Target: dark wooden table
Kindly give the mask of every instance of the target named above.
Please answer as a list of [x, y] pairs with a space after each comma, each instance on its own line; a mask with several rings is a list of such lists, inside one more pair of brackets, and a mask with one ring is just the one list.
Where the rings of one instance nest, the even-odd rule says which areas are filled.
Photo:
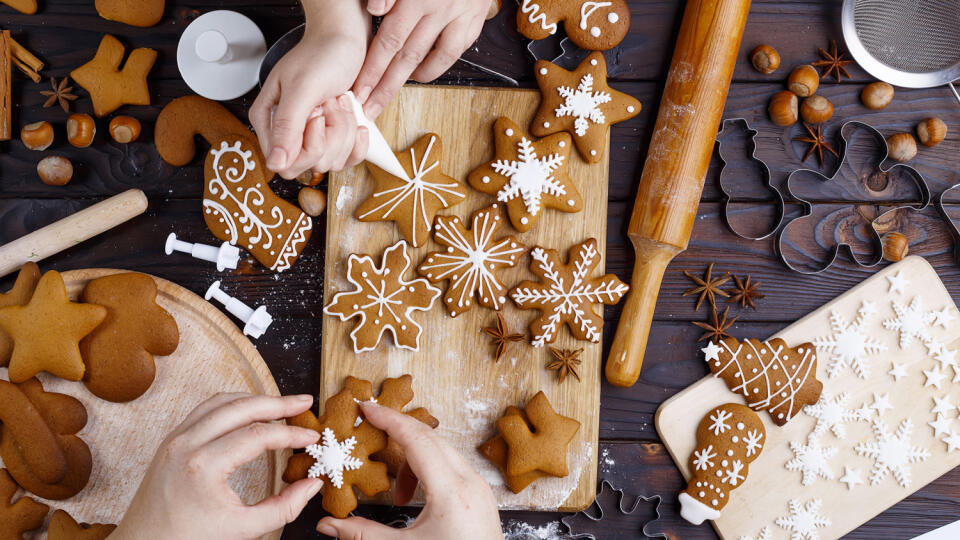
[[[270, 43], [302, 20], [297, 0], [169, 1], [164, 21], [152, 29], [137, 29], [99, 19], [89, 0], [46, 0], [39, 15], [23, 16], [0, 4], [0, 24], [48, 63], [45, 75], [59, 77], [91, 58], [103, 33], [113, 33], [128, 46], [153, 47], [161, 53], [149, 79], [154, 105], [121, 109], [143, 120], [145, 130], [140, 142], [125, 146], [109, 142], [103, 120], [94, 146], [80, 151], [67, 145], [63, 127], [66, 115], [58, 108], [43, 109], [39, 91], [48, 87], [15, 76], [15, 132], [26, 123], [47, 119], [56, 125], [58, 141], [51, 151], [70, 156], [78, 170], [68, 187], [47, 187], [38, 180], [34, 167], [41, 154], [28, 151], [17, 141], [0, 143], [0, 244], [130, 187], [142, 188], [151, 199], [148, 214], [41, 263], [44, 269], [110, 267], [144, 271], [173, 281], [201, 294], [214, 279], [223, 279], [225, 289], [252, 303], [266, 303], [276, 320], [257, 345], [284, 393], [317, 391], [320, 369], [324, 217], [307, 251], [291, 271], [275, 277], [256, 264], [245, 264], [237, 272], [220, 275], [211, 264], [161, 254], [164, 239], [171, 230], [189, 240], [214, 242], [201, 220], [201, 161], [179, 170], [161, 162], [152, 143], [153, 122], [164, 103], [189, 91], [179, 77], [174, 56], [179, 35], [194, 16], [219, 7], [237, 10], [257, 20]], [[743, 311], [732, 332], [739, 337], [767, 337], [872, 274], [844, 259], [822, 274], [808, 277], [788, 271], [777, 258], [773, 240], [755, 242], [738, 239], [725, 226], [720, 216], [719, 161], [714, 160], [689, 248], [674, 261], [665, 276], [641, 380], [629, 390], [604, 385], [600, 415], [600, 476], [632, 494], [662, 495], [661, 520], [648, 527], [674, 538], [715, 538], [710, 526], [695, 527], [680, 519], [676, 497], [683, 480], [659, 441], [652, 419], [661, 402], [706, 374], [696, 341], [700, 331], [689, 322], [706, 318], [682, 292], [689, 286], [681, 271], [701, 272], [707, 264], [761, 281], [766, 296], [755, 311]], [[758, 155], [770, 165], [775, 186], [782, 186], [788, 173], [800, 167], [804, 148], [792, 142], [800, 128], [776, 128], [765, 117], [766, 104], [792, 66], [817, 59], [817, 47], [842, 38], [839, 23], [840, 1], [754, 1], [725, 116], [748, 118], [758, 131]], [[621, 45], [607, 54], [614, 86], [644, 101], [642, 115], [612, 129], [607, 268], [628, 281], [634, 257], [625, 232], [684, 2], [678, 0], [632, 1], [632, 31]], [[852, 80], [824, 84], [821, 90], [838, 108], [827, 132], [834, 138], [841, 120], [866, 120], [885, 133], [908, 131], [924, 116], [941, 116], [954, 130], [937, 149], [922, 149], [914, 164], [926, 177], [935, 196], [960, 180], [960, 110], [947, 89], [898, 90], [894, 103], [882, 113], [871, 113], [859, 104], [858, 93], [870, 77], [854, 65]], [[960, 471], [955, 469], [852, 533], [853, 538], [908, 538], [960, 518]], [[948, 228], [932, 207], [917, 214], [899, 213], [887, 224], [909, 236], [911, 253], [929, 258], [955, 297], [960, 300], [960, 273]], [[504, 12], [488, 24], [469, 57], [533, 86], [531, 60], [514, 28], [515, 5], [506, 1]], [[587, 527], [599, 538], [638, 538], [643, 522], [652, 516], [652, 506], [644, 505], [628, 517], [608, 509], [607, 518]], [[775, 76], [760, 76], [747, 63], [747, 52], [762, 42], [779, 48], [784, 65]], [[458, 63], [440, 82], [450, 84], [501, 85], [483, 73]], [[322, 511], [315, 501], [287, 531], [284, 538], [309, 538]], [[514, 520], [538, 526], [559, 520], [560, 514], [503, 512], [504, 523]], [[387, 521], [416, 514], [416, 509], [361, 508], [359, 513]], [[620, 312], [615, 308], [606, 310], [608, 347]], [[243, 118], [253, 94], [227, 105]], [[285, 197], [295, 198], [296, 186], [276, 182], [274, 186]], [[737, 186], [746, 195], [763, 195], [745, 180]], [[89, 112], [91, 105], [83, 92], [74, 109]], [[788, 214], [795, 215], [801, 206], [788, 200]], [[5, 289], [12, 283], [10, 276], [0, 282]]]

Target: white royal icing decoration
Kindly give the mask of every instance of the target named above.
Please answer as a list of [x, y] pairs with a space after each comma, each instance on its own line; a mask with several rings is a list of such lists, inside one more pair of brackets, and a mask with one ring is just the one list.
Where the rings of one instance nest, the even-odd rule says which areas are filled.
[[873, 429], [875, 437], [873, 441], [858, 443], [855, 447], [856, 452], [862, 456], [873, 458], [875, 463], [871, 473], [870, 481], [872, 485], [876, 485], [886, 477], [888, 473], [893, 475], [902, 487], [909, 487], [911, 480], [911, 464], [927, 460], [930, 454], [926, 449], [913, 445], [911, 439], [913, 424], [910, 418], [905, 418], [899, 425], [895, 434], [891, 434], [882, 420], [878, 419], [873, 420]]
[[324, 428], [322, 435], [322, 444], [312, 444], [305, 448], [306, 452], [317, 461], [308, 470], [308, 477], [315, 478], [326, 476], [335, 487], [339, 489], [343, 487], [343, 472], [358, 469], [364, 464], [361, 460], [351, 455], [357, 443], [355, 437], [350, 437], [342, 442], [338, 441], [334, 432], [329, 428]]
[[869, 374], [868, 355], [874, 355], [887, 350], [886, 345], [870, 336], [866, 328], [872, 316], [876, 313], [874, 302], [863, 301], [857, 316], [851, 324], [836, 310], [831, 310], [830, 321], [832, 335], [816, 338], [813, 342], [819, 351], [831, 353], [833, 361], [826, 371], [831, 378], [836, 376], [842, 368], [849, 367], [861, 378], [866, 378]]
[[558, 118], [570, 116], [575, 118], [574, 126], [577, 136], [585, 136], [591, 121], [595, 124], [604, 124], [606, 120], [604, 113], [600, 110], [599, 105], [610, 102], [612, 98], [608, 92], [593, 92], [594, 78], [589, 73], [582, 76], [577, 88], [573, 89], [566, 86], [559, 86], [556, 91], [565, 101], [554, 112]]
[[539, 24], [543, 30], [553, 34], [557, 31], [557, 24], [553, 23], [547, 24], [547, 18], [544, 12], [541, 12], [541, 7], [536, 3], [531, 0], [523, 0], [521, 7], [521, 12], [527, 15], [530, 23], [535, 24]]
[[713, 459], [718, 456], [713, 450], [713, 445], [709, 445], [705, 448], [694, 451], [694, 464], [696, 470], [706, 470], [709, 468], [714, 466]]
[[[606, 2], [586, 1], [581, 5], [579, 26], [581, 30], [587, 30], [590, 16], [599, 8], [612, 6], [612, 2]], [[591, 35], [598, 38], [601, 34], [601, 30], [597, 25], [590, 28]]]
[[717, 409], [709, 418], [712, 422], [709, 428], [715, 436], [725, 433], [730, 427], [726, 422], [732, 417], [732, 413], [729, 412], [722, 409]]
[[806, 444], [796, 441], [790, 441], [790, 447], [796, 456], [785, 464], [787, 470], [802, 472], [802, 484], [806, 486], [812, 484], [817, 477], [831, 480], [835, 477], [828, 463], [837, 453], [837, 448], [821, 446], [816, 434], [811, 434], [808, 438]]
[[723, 349], [714, 342], [710, 341], [707, 347], [701, 349], [705, 356], [705, 362], [715, 361], [719, 360], [719, 354]]
[[838, 439], [844, 439], [846, 435], [845, 424], [859, 419], [856, 411], [849, 409], [845, 405], [849, 395], [845, 392], [832, 397], [824, 391], [816, 404], [804, 407], [803, 411], [810, 416], [818, 420], [813, 432], [820, 435], [829, 429]]
[[491, 165], [494, 170], [509, 180], [497, 194], [497, 200], [506, 203], [519, 197], [524, 203], [527, 213], [535, 216], [540, 212], [542, 195], [547, 194], [558, 196], [566, 194], [565, 186], [553, 177], [553, 172], [563, 164], [564, 156], [557, 153], [542, 157], [538, 157], [533, 145], [525, 136], [518, 143], [518, 160], [498, 160]]
[[887, 330], [899, 331], [899, 345], [902, 350], [912, 344], [915, 338], [923, 343], [932, 339], [929, 332], [931, 324], [936, 316], [933, 312], [924, 312], [922, 305], [922, 299], [917, 295], [908, 306], [898, 301], [892, 301], [892, 307], [897, 317], [884, 320], [883, 325]]
[[780, 517], [775, 520], [777, 525], [790, 532], [792, 540], [819, 540], [819, 533], [817, 529], [830, 526], [831, 521], [820, 514], [822, 502], [820, 499], [812, 499], [801, 505], [800, 500], [792, 499], [789, 502], [790, 514], [784, 517]]

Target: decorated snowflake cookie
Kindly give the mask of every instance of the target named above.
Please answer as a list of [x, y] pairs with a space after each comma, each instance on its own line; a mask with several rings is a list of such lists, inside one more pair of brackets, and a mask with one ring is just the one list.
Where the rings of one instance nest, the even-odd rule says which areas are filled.
[[909, 417], [902, 420], [895, 434], [891, 434], [881, 419], [874, 419], [873, 424], [873, 429], [875, 436], [874, 441], [858, 443], [855, 447], [856, 452], [863, 456], [873, 458], [875, 462], [870, 479], [872, 485], [876, 485], [886, 477], [888, 473], [893, 475], [902, 487], [909, 487], [911, 482], [911, 464], [927, 460], [930, 454], [926, 449], [912, 444], [911, 436], [913, 428], [913, 424]]
[[875, 302], [870, 301], [863, 301], [858, 311], [858, 315], [852, 323], [847, 321], [845, 317], [835, 310], [831, 311], [830, 320], [832, 335], [816, 338], [813, 342], [819, 351], [832, 354], [833, 361], [827, 370], [829, 376], [834, 377], [845, 367], [849, 367], [861, 378], [866, 378], [869, 374], [869, 357], [887, 350], [887, 346], [870, 335], [866, 327], [876, 312]]
[[883, 320], [883, 324], [886, 329], [899, 332], [899, 345], [901, 349], [908, 347], [916, 339], [922, 342], [926, 342], [932, 339], [930, 334], [931, 324], [935, 318], [935, 313], [923, 311], [921, 298], [917, 295], [908, 306], [898, 301], [892, 301], [892, 307], [896, 315], [895, 318]]
[[812, 499], [803, 504], [798, 500], [792, 498], [789, 503], [790, 514], [776, 519], [777, 525], [791, 533], [791, 540], [820, 540], [818, 529], [830, 526], [831, 521], [821, 514], [822, 501], [818, 499]]
[[816, 404], [804, 407], [804, 413], [818, 420], [814, 430], [814, 434], [821, 434], [829, 429], [838, 439], [844, 439], [846, 435], [845, 424], [858, 419], [857, 412], [846, 407], [846, 402], [850, 396], [845, 391], [834, 397], [824, 393]]
[[828, 462], [837, 454], [837, 448], [821, 446], [816, 432], [808, 436], [806, 444], [796, 441], [790, 441], [790, 447], [796, 456], [785, 464], [786, 468], [791, 471], [800, 471], [802, 475], [802, 484], [806, 486], [811, 484], [819, 477], [830, 480], [834, 479], [834, 474]]

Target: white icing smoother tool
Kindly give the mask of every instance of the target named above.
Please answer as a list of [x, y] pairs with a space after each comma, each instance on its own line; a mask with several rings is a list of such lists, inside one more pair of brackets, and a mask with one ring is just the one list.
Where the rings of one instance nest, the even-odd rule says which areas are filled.
[[368, 128], [369, 134], [369, 143], [366, 160], [392, 175], [400, 178], [409, 179], [408, 174], [399, 161], [376, 124], [366, 116], [361, 105], [351, 90], [344, 94], [350, 99], [353, 107], [353, 113], [358, 125]]
[[192, 90], [203, 97], [217, 101], [231, 100], [246, 94], [257, 85], [260, 64], [267, 51], [265, 39], [262, 32], [252, 20], [242, 14], [227, 10], [217, 10], [206, 13], [194, 20], [184, 31], [180, 38], [177, 50], [177, 64], [183, 79]]
[[244, 334], [254, 338], [260, 338], [273, 321], [272, 317], [267, 312], [265, 306], [260, 306], [256, 309], [252, 309], [244, 303], [224, 292], [220, 288], [221, 281], [217, 280], [208, 289], [204, 297], [208, 301], [212, 298], [223, 304], [227, 311], [232, 314], [245, 323], [243, 330]]
[[183, 241], [177, 239], [176, 233], [170, 233], [167, 238], [165, 245], [165, 253], [170, 256], [174, 251], [187, 253], [195, 258], [216, 263], [218, 271], [222, 271], [227, 268], [233, 269], [237, 268], [240, 256], [239, 248], [230, 244], [226, 241], [219, 247], [198, 243], [191, 243]]

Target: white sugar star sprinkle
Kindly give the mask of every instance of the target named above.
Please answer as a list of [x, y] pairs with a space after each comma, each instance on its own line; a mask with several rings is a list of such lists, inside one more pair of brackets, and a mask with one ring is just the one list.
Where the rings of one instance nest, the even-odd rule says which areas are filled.
[[952, 367], [954, 371], [954, 376], [951, 382], [954, 383], [960, 383], [960, 366], [956, 365], [952, 366]]
[[707, 362], [719, 360], [719, 354], [723, 349], [718, 345], [712, 341], [706, 347], [701, 349], [705, 356], [704, 360]]
[[951, 453], [960, 448], [960, 432], [954, 432], [951, 430], [948, 436], [941, 440], [946, 443], [948, 447], [946, 452]]
[[896, 275], [888, 275], [887, 278], [889, 281], [889, 288], [888, 292], [891, 294], [903, 294], [906, 287], [910, 286], [909, 283], [905, 276], [902, 276], [902, 270], [899, 270]]
[[941, 398], [933, 397], [935, 405], [931, 411], [932, 414], [941, 414], [946, 415], [953, 411], [957, 409], [957, 407], [951, 403], [949, 397], [945, 395]]
[[888, 373], [890, 375], [895, 379], [895, 381], [899, 382], [900, 378], [907, 376], [906, 366], [903, 364], [899, 364], [895, 362], [891, 362], [892, 368]]
[[937, 311], [933, 312], [934, 316], [933, 325], [936, 326], [940, 326], [944, 329], [948, 329], [949, 323], [953, 321], [955, 317], [954, 316], [949, 306]]
[[940, 364], [943, 369], [947, 369], [949, 367], [957, 367], [957, 361], [956, 357], [957, 351], [951, 350], [944, 350], [934, 357]]
[[893, 408], [889, 401], [889, 393], [880, 394], [875, 392], [873, 395], [873, 402], [870, 406], [870, 408], [877, 411], [879, 417], [882, 417], [885, 411]]
[[937, 437], [944, 433], [948, 433], [950, 431], [950, 427], [953, 421], [942, 414], [937, 414], [935, 421], [928, 422], [929, 426], [934, 429], [934, 436]]
[[845, 483], [850, 491], [856, 486], [864, 483], [861, 476], [861, 470], [858, 468], [853, 468], [846, 466], [844, 468], [844, 475], [838, 480], [842, 483]]
[[941, 386], [943, 380], [947, 375], [940, 371], [939, 367], [935, 367], [934, 369], [930, 370], [924, 370], [923, 372], [926, 377], [926, 380], [924, 384], [925, 387], [933, 386], [939, 390]]

